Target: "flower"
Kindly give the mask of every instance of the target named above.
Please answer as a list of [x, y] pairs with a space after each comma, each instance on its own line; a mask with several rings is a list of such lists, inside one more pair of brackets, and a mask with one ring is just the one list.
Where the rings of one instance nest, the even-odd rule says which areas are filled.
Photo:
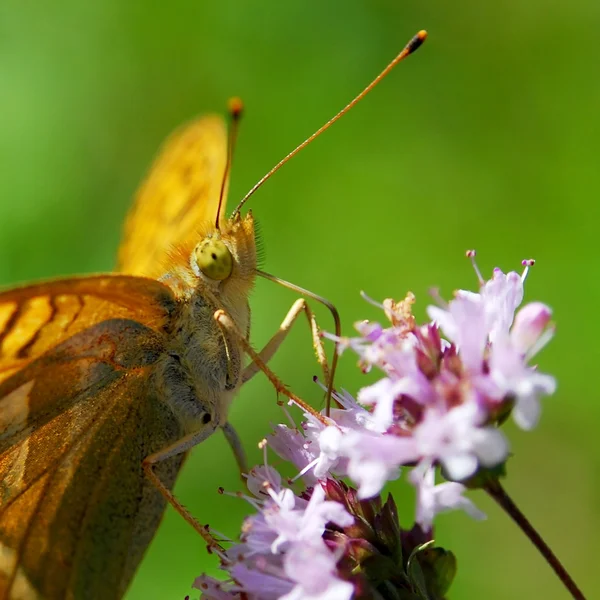
[[[203, 600], [349, 600], [354, 597], [401, 598], [442, 600], [455, 572], [455, 559], [451, 553], [440, 548], [432, 548], [431, 529], [427, 532], [417, 525], [408, 531], [401, 530], [395, 505], [391, 495], [384, 504], [379, 497], [360, 501], [354, 489], [337, 480], [328, 479], [298, 496], [289, 494], [289, 488], [278, 487], [278, 478], [272, 468], [264, 466], [254, 469], [250, 476], [253, 489], [257, 490], [261, 499], [248, 499], [259, 511], [244, 522], [241, 542], [220, 553], [223, 570], [229, 574], [229, 580], [219, 581], [205, 574], [197, 578], [192, 586], [201, 591]], [[271, 489], [271, 481], [275, 481], [275, 488]]]
[[[361, 499], [378, 494], [388, 480], [397, 478], [403, 465], [418, 465], [424, 470], [433, 465], [441, 465], [446, 476], [454, 481], [465, 481], [482, 468], [496, 467], [507, 459], [510, 445], [498, 425], [510, 412], [521, 428], [531, 429], [539, 419], [541, 397], [555, 392], [555, 379], [529, 365], [529, 360], [552, 338], [551, 309], [536, 301], [518, 310], [524, 298], [524, 282], [533, 261], [523, 261], [525, 268], [522, 274], [494, 269], [491, 279], [485, 282], [472, 261], [480, 282], [479, 292], [459, 290], [449, 302], [427, 307], [431, 322], [418, 326], [410, 311], [416, 299], [410, 292], [402, 302], [386, 300], [380, 305], [367, 298], [372, 303], [382, 308], [391, 325], [362, 321], [355, 325], [360, 337], [335, 339], [340, 350], [350, 349], [357, 353], [361, 370], [379, 369], [384, 377], [360, 390], [357, 397], [360, 405], [346, 397], [341, 410], [331, 416], [336, 423], [326, 428], [314, 425], [310, 443], [315, 477], [319, 478], [328, 472], [347, 475], [357, 484]], [[351, 409], [354, 418], [345, 418], [339, 413]], [[367, 408], [360, 421], [354, 417], [362, 408]]]
[[337, 564], [339, 557], [336, 558], [323, 542], [318, 544], [296, 544], [289, 550], [284, 566], [286, 575], [296, 584], [292, 590], [281, 599], [284, 600], [319, 600], [331, 599], [348, 600], [353, 596], [354, 586], [350, 582], [340, 579], [337, 575]]
[[411, 480], [417, 488], [418, 492], [416, 523], [425, 531], [431, 530], [435, 515], [449, 510], [462, 509], [473, 518], [477, 520], [485, 519], [486, 515], [481, 511], [467, 498], [463, 496], [466, 487], [456, 482], [444, 482], [435, 486], [435, 474], [432, 468], [416, 469], [411, 473]]
[[327, 525], [341, 527], [350, 526], [355, 520], [339, 502], [326, 500], [323, 487], [318, 483], [311, 491], [309, 499], [297, 496], [291, 489], [281, 485], [281, 476], [269, 466], [254, 468], [248, 478], [248, 487], [256, 498], [248, 498], [251, 504], [258, 508], [258, 513], [245, 519], [241, 544], [235, 545], [222, 555], [222, 568], [230, 573], [232, 580], [225, 584], [203, 574], [196, 581], [193, 586], [202, 590], [204, 599], [238, 598], [241, 593], [263, 599], [280, 598], [287, 600], [317, 600], [334, 597], [343, 600], [351, 598], [354, 589], [352, 584], [338, 577], [336, 565], [341, 556], [330, 549], [322, 537]]
[[[431, 320], [419, 326], [411, 312], [416, 298], [409, 292], [403, 301], [384, 300], [382, 304], [366, 299], [383, 310], [389, 324], [364, 321], [355, 324], [358, 337], [334, 338], [339, 352], [349, 349], [358, 354], [361, 371], [380, 371], [380, 379], [358, 391], [357, 401], [346, 390], [333, 391], [334, 408], [321, 418], [306, 412], [301, 426], [277, 424], [262, 445], [265, 454], [264, 465], [254, 468], [246, 479], [251, 496], [245, 498], [257, 511], [245, 519], [239, 543], [217, 551], [229, 579], [223, 582], [202, 574], [194, 584], [208, 600], [348, 600], [353, 597], [401, 598], [443, 600], [456, 570], [456, 560], [450, 551], [432, 547], [434, 520], [439, 513], [459, 509], [478, 520], [486, 517], [465, 494], [467, 487], [482, 486], [489, 469], [495, 478], [509, 455], [509, 443], [500, 427], [510, 413], [521, 428], [530, 430], [539, 421], [541, 397], [555, 392], [555, 380], [529, 363], [553, 336], [550, 307], [537, 301], [522, 306], [524, 283], [533, 261], [523, 261], [524, 273], [495, 271], [486, 282], [472, 260], [479, 282], [479, 291], [458, 290], [448, 303], [440, 299], [426, 310]], [[382, 501], [380, 494], [385, 484], [408, 471], [408, 480], [416, 489], [415, 525], [409, 531], [401, 530], [393, 498]], [[286, 486], [280, 474], [267, 463], [267, 447], [295, 466], [299, 474]], [[295, 492], [291, 484], [302, 481], [307, 487]], [[447, 481], [436, 484], [436, 467]], [[343, 477], [353, 481], [356, 489], [342, 481]]]
[[529, 303], [514, 315], [523, 299], [525, 278], [534, 261], [522, 261], [526, 268], [521, 276], [515, 272], [505, 274], [499, 269], [494, 269], [492, 279], [486, 282], [481, 280], [481, 293], [459, 291], [445, 310], [438, 307], [429, 307], [428, 313], [455, 345], [463, 363], [471, 374], [474, 388], [490, 413], [503, 404], [515, 403], [513, 414], [516, 423], [524, 429], [532, 429], [538, 422], [540, 411], [539, 397], [555, 393], [556, 385], [553, 377], [539, 373], [526, 363], [552, 338], [553, 330], [550, 326], [551, 310], [547, 305], [537, 302]]

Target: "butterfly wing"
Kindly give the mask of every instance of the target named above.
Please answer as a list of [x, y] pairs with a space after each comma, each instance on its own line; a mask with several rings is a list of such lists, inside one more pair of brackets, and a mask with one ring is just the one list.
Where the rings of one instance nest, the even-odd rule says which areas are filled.
[[175, 308], [175, 301], [169, 288], [155, 280], [121, 275], [102, 275], [51, 281], [15, 288], [0, 293], [0, 382], [57, 344], [84, 329], [109, 318], [125, 318], [137, 320], [156, 330], [166, 327]]
[[[142, 474], [142, 459], [182, 436], [179, 426], [164, 405], [154, 399], [150, 373], [164, 350], [165, 334], [174, 306], [170, 292], [159, 282], [124, 276], [100, 276], [31, 286], [0, 294], [0, 310], [4, 310], [0, 367], [5, 369], [0, 388], [0, 599], [120, 598], [157, 527], [164, 508], [162, 498]], [[160, 478], [170, 486], [173, 482], [183, 457], [157, 466]], [[21, 362], [18, 371], [5, 368], [16, 361]]]
[[[165, 143], [147, 177], [138, 191], [134, 205], [126, 221], [123, 238], [119, 253], [117, 270], [124, 273], [154, 277], [159, 277], [168, 270], [170, 250], [176, 245], [184, 244], [197, 236], [200, 228], [216, 221], [221, 187], [225, 171], [227, 152], [227, 133], [224, 121], [220, 116], [205, 116], [177, 130]], [[224, 201], [219, 219], [224, 212]]]

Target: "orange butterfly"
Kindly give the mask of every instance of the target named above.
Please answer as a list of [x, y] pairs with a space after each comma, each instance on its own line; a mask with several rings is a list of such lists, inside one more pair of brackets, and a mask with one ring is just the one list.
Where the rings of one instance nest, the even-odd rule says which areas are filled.
[[[247, 344], [251, 317], [247, 298], [257, 274], [253, 214], [224, 219], [222, 211], [227, 165], [227, 137], [225, 124], [220, 117], [208, 116], [188, 125], [169, 139], [139, 193], [126, 226], [116, 274], [59, 280], [18, 288], [0, 294], [0, 476], [2, 483], [0, 514], [0, 598], [120, 598], [126, 589], [169, 501], [213, 545], [209, 532], [191, 517], [170, 492], [187, 450], [222, 427], [243, 471], [246, 465], [236, 433], [227, 422], [228, 407], [238, 388], [262, 367], [282, 392], [287, 393], [264, 365], [303, 309], [313, 324], [313, 339], [324, 356], [312, 314], [302, 300], [295, 304], [277, 334], [259, 356]], [[255, 360], [246, 370], [241, 366], [244, 351]]]
[[[319, 361], [332, 386], [314, 317], [302, 299], [294, 304], [276, 334], [259, 354], [249, 344], [250, 310], [247, 297], [257, 275], [270, 276], [257, 270], [253, 216], [239, 214], [242, 203], [259, 185], [315, 136], [278, 164], [242, 201], [228, 220], [223, 215], [231, 148], [222, 118], [207, 115], [171, 136], [141, 188], [127, 222], [116, 274], [63, 279], [0, 292], [0, 600], [121, 598], [159, 524], [168, 500], [212, 546], [217, 544], [208, 531], [185, 510], [170, 491], [188, 450], [222, 428], [242, 470], [246, 466], [240, 442], [227, 419], [229, 405], [242, 384], [262, 369], [279, 391], [298, 401], [265, 366], [301, 312], [308, 316]], [[426, 32], [420, 32], [383, 73], [422, 44]], [[356, 99], [316, 133], [321, 133], [380, 80], [381, 75]], [[236, 123], [242, 106], [234, 102], [231, 113]], [[253, 361], [244, 369], [244, 353]]]

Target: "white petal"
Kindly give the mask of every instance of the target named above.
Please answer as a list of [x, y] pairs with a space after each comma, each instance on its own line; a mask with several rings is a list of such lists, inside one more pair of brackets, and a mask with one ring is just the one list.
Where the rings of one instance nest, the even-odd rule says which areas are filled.
[[464, 453], [462, 454], [456, 454], [443, 457], [443, 464], [449, 478], [453, 480], [460, 481], [465, 479], [472, 475], [476, 470], [478, 465], [477, 458], [472, 454]]
[[506, 459], [508, 455], [509, 447], [507, 439], [501, 431], [495, 428], [489, 427], [479, 429], [474, 441], [475, 451], [480, 462], [483, 466], [490, 467], [498, 465]]
[[534, 394], [525, 396], [520, 396], [514, 409], [513, 410], [513, 418], [518, 426], [525, 430], [532, 430], [538, 423], [541, 411], [540, 401]]

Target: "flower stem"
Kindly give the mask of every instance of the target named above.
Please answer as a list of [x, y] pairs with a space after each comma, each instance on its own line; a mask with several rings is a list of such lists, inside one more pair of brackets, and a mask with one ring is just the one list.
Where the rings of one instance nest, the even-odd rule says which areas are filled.
[[485, 484], [484, 489], [513, 520], [531, 541], [549, 564], [556, 574], [575, 600], [585, 600], [584, 595], [559, 560], [529, 521], [512, 500], [501, 485], [498, 479], [489, 479]]

